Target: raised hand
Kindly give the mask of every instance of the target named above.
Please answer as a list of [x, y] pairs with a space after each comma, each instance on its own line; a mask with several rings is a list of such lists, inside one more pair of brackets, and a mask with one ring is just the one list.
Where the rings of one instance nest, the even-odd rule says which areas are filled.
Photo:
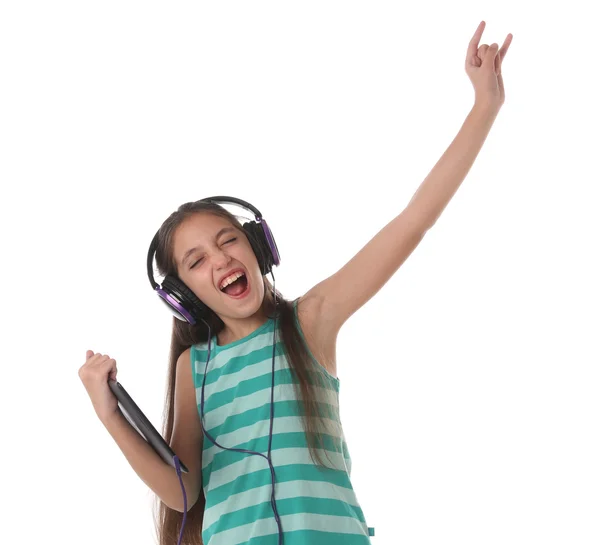
[[486, 44], [479, 45], [485, 26], [485, 21], [481, 21], [468, 46], [465, 67], [467, 74], [475, 89], [475, 101], [480, 103], [499, 108], [505, 103], [505, 92], [501, 69], [504, 58], [512, 41], [513, 35], [509, 33], [500, 49], [498, 49], [498, 43], [492, 43], [491, 47]]

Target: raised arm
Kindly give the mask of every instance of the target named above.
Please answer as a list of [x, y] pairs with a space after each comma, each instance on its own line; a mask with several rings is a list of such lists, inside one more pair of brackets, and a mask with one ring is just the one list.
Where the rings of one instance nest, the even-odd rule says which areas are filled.
[[475, 103], [457, 135], [420, 186], [405, 209], [384, 227], [351, 259], [338, 271], [312, 288], [304, 297], [310, 296], [319, 301], [319, 327], [328, 332], [328, 336], [335, 336], [345, 321], [375, 295], [400, 267], [435, 223], [467, 175], [484, 143], [504, 101], [504, 89], [501, 73], [501, 62], [512, 39], [510, 33], [499, 53], [497, 44], [477, 46], [485, 25], [482, 21], [469, 44], [466, 63], [466, 70], [475, 88]]

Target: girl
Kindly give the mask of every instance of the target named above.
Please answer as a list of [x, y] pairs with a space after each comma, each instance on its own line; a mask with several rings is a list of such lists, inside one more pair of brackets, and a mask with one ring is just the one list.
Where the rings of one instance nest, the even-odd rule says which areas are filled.
[[513, 38], [509, 33], [500, 51], [497, 44], [478, 46], [485, 24], [482, 20], [467, 49], [466, 70], [475, 90], [475, 103], [460, 132], [402, 212], [388, 224], [340, 270], [294, 301], [285, 300], [266, 277], [280, 258], [271, 232], [251, 204], [232, 199], [254, 210], [258, 222], [241, 223], [218, 203], [220, 197], [184, 204], [165, 221], [157, 233], [149, 251], [149, 276], [153, 256], [164, 279], [162, 289], [150, 281], [174, 314], [164, 437], [190, 472], [181, 476], [187, 499], [187, 511], [177, 473], [161, 459], [124, 418], [106, 381], [117, 378], [116, 360], [89, 350], [79, 373], [99, 417], [138, 474], [160, 499], [157, 529], [160, 545], [176, 545], [180, 536], [185, 544], [232, 545], [247, 543], [254, 545], [368, 545], [372, 532], [359, 505], [350, 480], [351, 463], [339, 416], [335, 340], [342, 325], [390, 279], [435, 223], [474, 162], [505, 99], [500, 66]]

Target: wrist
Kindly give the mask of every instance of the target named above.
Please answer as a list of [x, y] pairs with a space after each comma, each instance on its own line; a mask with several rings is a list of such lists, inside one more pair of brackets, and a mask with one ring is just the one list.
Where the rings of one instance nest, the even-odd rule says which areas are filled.
[[119, 408], [116, 409], [116, 410], [101, 414], [96, 414], [101, 422], [106, 428], [110, 428], [114, 423], [124, 417]]
[[477, 111], [484, 115], [495, 117], [499, 112], [501, 108], [502, 104], [493, 101], [488, 99], [480, 99], [476, 98], [473, 108], [473, 110]]

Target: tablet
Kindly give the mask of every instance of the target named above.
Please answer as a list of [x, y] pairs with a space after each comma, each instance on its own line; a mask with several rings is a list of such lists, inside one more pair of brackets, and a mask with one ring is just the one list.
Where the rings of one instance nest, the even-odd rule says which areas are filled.
[[[119, 382], [109, 379], [108, 383], [111, 390], [118, 400], [118, 404], [121, 411], [129, 422], [136, 430], [153, 448], [164, 461], [175, 469], [176, 469], [175, 463], [173, 459], [175, 455], [173, 451], [163, 438], [139, 408], [127, 392]], [[179, 459], [179, 464], [182, 472], [189, 473], [185, 465]]]

